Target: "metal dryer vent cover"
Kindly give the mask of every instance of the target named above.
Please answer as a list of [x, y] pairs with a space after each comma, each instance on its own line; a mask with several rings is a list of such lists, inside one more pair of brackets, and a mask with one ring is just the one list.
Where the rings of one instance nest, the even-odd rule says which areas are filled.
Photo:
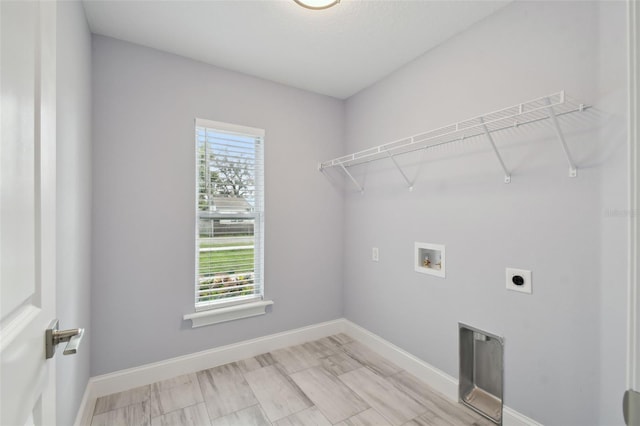
[[504, 339], [500, 337], [461, 323], [459, 323], [459, 398], [460, 402], [498, 425], [502, 425], [503, 399], [503, 379]]

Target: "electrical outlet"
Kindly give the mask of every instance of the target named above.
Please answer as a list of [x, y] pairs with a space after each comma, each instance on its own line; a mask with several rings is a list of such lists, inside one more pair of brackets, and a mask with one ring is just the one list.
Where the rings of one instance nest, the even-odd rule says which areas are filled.
[[532, 274], [530, 270], [526, 270], [511, 268], [506, 268], [506, 289], [520, 292], [530, 294], [532, 293]]
[[379, 250], [377, 247], [373, 247], [372, 250], [372, 261], [377, 262], [379, 261]]

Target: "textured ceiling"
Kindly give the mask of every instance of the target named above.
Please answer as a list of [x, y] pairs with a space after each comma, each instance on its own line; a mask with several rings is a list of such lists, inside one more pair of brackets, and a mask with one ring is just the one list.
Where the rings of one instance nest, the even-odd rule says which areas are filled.
[[199, 1], [185, 0], [161, 1], [147, 0], [141, 1], [83, 0], [91, 32], [173, 53], [228, 69], [326, 95], [344, 99], [370, 85], [449, 38], [508, 4], [511, 0], [487, 1], [465, 1], [457, 0], [433, 1], [343, 0], [335, 7], [319, 11], [304, 9], [291, 0], [219, 0]]

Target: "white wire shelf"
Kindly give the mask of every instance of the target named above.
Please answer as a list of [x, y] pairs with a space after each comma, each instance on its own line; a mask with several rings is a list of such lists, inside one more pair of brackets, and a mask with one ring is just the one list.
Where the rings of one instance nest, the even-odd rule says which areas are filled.
[[333, 167], [340, 167], [361, 192], [362, 187], [347, 169], [352, 166], [382, 159], [390, 159], [399, 171], [410, 189], [414, 189], [412, 184], [394, 157], [421, 150], [425, 150], [475, 137], [484, 137], [490, 144], [503, 170], [505, 183], [510, 183], [511, 175], [502, 158], [492, 138], [492, 133], [523, 126], [529, 124], [549, 120], [561, 145], [569, 167], [569, 177], [577, 177], [577, 169], [569, 151], [557, 118], [561, 116], [584, 111], [590, 107], [565, 96], [564, 90], [559, 92], [452, 124], [433, 130], [404, 138], [320, 163], [318, 167], [320, 171]]

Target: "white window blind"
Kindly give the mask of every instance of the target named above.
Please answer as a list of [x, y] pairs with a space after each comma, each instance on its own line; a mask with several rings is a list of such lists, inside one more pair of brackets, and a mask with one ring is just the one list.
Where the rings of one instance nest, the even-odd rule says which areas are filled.
[[195, 305], [197, 311], [263, 299], [264, 219], [264, 130], [205, 120], [197, 119], [196, 124], [196, 220], [196, 288]]

